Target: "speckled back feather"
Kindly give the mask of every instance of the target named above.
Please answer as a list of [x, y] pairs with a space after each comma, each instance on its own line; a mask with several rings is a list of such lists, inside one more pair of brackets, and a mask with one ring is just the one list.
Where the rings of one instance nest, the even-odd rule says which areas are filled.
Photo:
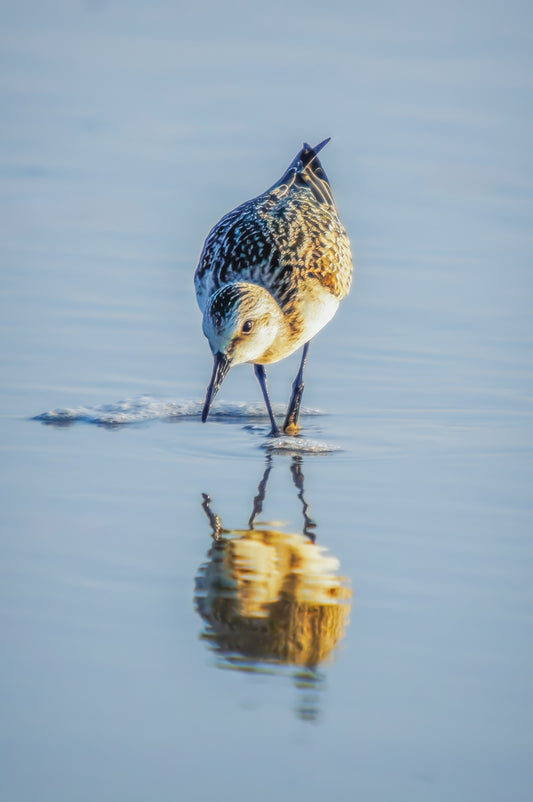
[[325, 292], [339, 301], [349, 292], [353, 267], [348, 236], [338, 216], [328, 179], [317, 155], [329, 139], [314, 148], [304, 145], [280, 180], [264, 193], [242, 204], [227, 214], [216, 224], [207, 237], [195, 275], [195, 285], [199, 306], [203, 310], [213, 293], [225, 285], [240, 281], [258, 284], [270, 292], [285, 313], [298, 318], [299, 309], [309, 297]]

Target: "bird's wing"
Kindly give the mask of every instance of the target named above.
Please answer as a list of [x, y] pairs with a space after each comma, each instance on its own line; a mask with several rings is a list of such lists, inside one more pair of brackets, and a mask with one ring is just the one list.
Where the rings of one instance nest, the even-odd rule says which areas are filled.
[[310, 189], [318, 201], [329, 206], [334, 206], [334, 201], [327, 175], [318, 158], [318, 154], [330, 140], [330, 137], [313, 147], [305, 143], [280, 179], [270, 188], [269, 192], [274, 191], [285, 185], [289, 191], [292, 186], [304, 186]]

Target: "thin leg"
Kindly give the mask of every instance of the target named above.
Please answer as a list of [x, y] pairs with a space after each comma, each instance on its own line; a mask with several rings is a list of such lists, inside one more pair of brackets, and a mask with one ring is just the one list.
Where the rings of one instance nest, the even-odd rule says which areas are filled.
[[297, 374], [292, 386], [292, 392], [288, 407], [283, 430], [288, 433], [296, 433], [298, 430], [298, 421], [301, 401], [304, 387], [303, 378], [303, 373], [309, 349], [309, 341], [304, 346], [300, 366]]
[[270, 420], [271, 424], [271, 436], [278, 436], [281, 434], [277, 423], [274, 416], [268, 392], [266, 377], [266, 372], [264, 366], [261, 364], [255, 364], [254, 367], [255, 374], [260, 384]]
[[272, 457], [270, 453], [267, 457], [265, 470], [262, 478], [258, 486], [258, 492], [254, 499], [252, 512], [249, 519], [248, 526], [249, 529], [253, 529], [256, 517], [262, 512], [265, 497], [268, 478], [272, 468]]
[[212, 528], [213, 538], [218, 541], [222, 532], [227, 531], [223, 529], [221, 519], [217, 514], [213, 513], [210, 506], [211, 502], [211, 499], [208, 494], [202, 493], [203, 501], [202, 506], [208, 518]]
[[316, 524], [309, 513], [309, 505], [304, 496], [304, 476], [302, 470], [302, 460], [301, 456], [294, 456], [291, 466], [291, 472], [294, 484], [298, 492], [298, 497], [302, 504], [302, 508], [304, 523], [303, 533], [311, 540], [315, 543], [316, 535], [309, 529], [314, 529]]

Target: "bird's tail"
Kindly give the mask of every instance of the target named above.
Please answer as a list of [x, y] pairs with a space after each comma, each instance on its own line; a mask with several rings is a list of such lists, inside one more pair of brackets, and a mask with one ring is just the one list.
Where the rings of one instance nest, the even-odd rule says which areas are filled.
[[327, 145], [331, 138], [327, 138], [314, 147], [305, 143], [280, 179], [271, 189], [278, 187], [283, 184], [290, 186], [294, 184], [307, 186], [313, 193], [319, 202], [328, 205], [334, 205], [334, 202], [328, 178], [318, 158], [318, 153]]

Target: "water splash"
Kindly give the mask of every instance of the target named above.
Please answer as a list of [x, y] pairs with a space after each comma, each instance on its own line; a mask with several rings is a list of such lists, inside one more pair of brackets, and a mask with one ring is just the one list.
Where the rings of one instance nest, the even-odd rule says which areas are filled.
[[[204, 403], [202, 400], [171, 401], [144, 395], [107, 404], [69, 408], [59, 408], [44, 412], [32, 418], [46, 425], [61, 427], [71, 426], [76, 423], [84, 423], [110, 428], [147, 423], [153, 421], [175, 421], [200, 419]], [[251, 432], [263, 436], [265, 432], [264, 423], [269, 421], [263, 402], [217, 402], [210, 411], [210, 418], [221, 421], [248, 423], [245, 428]], [[325, 454], [341, 450], [338, 446], [303, 437], [282, 435], [262, 443], [261, 447], [273, 454]], [[302, 416], [317, 416], [323, 414], [318, 409], [304, 408], [300, 411]], [[274, 414], [282, 419], [286, 411], [285, 404], [274, 404]]]
[[261, 446], [271, 454], [286, 454], [290, 455], [305, 454], [324, 454], [341, 451], [341, 447], [336, 445], [303, 437], [284, 436], [272, 438]]
[[[32, 418], [45, 424], [60, 426], [65, 426], [80, 422], [112, 427], [143, 423], [156, 420], [165, 421], [200, 418], [203, 407], [203, 400], [181, 401], [162, 400], [145, 395], [112, 403], [94, 406], [82, 406], [71, 408], [59, 408], [42, 413]], [[263, 403], [231, 402], [214, 403], [210, 417], [221, 420], [268, 420]], [[285, 406], [277, 403], [274, 407], [274, 413], [281, 417], [285, 414]], [[320, 415], [320, 410], [304, 408], [301, 414], [305, 416]], [[276, 438], [282, 440], [292, 438]]]

